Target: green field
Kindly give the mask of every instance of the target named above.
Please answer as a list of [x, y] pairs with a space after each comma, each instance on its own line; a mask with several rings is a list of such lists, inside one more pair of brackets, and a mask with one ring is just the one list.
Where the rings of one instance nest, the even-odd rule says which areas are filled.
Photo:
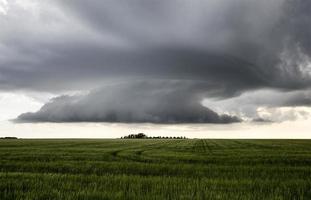
[[202, 140], [196, 139], [176, 140], [170, 139], [164, 140], [142, 139], [122, 140], [118, 139], [104, 140], [0, 140], [0, 200], [13, 199], [70, 199], [74, 200], [81, 199], [252, 199], [311, 199], [311, 140]]

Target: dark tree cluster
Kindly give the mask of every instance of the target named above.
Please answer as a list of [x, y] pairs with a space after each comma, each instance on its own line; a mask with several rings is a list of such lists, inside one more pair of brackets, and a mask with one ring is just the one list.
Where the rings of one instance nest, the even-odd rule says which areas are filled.
[[0, 139], [19, 139], [16, 137], [0, 137]]
[[143, 139], [148, 138], [147, 135], [146, 135], [143, 133], [139, 133], [137, 134], [131, 134], [127, 136], [122, 137], [125, 139]]
[[162, 136], [164, 137], [160, 136], [156, 136], [150, 137], [143, 133], [140, 133], [136, 134], [131, 134], [127, 136], [121, 137], [121, 139], [187, 139], [186, 137], [178, 136], [180, 137], [175, 137], [169, 136], [171, 137], [165, 136], [166, 137]]

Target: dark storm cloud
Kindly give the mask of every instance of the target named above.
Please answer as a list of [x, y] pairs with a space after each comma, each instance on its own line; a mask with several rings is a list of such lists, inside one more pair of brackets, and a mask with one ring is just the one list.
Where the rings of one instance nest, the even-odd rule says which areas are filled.
[[[5, 56], [0, 60], [2, 88], [8, 88], [40, 90], [79, 89], [84, 86], [83, 81], [88, 85], [85, 89], [98, 84], [104, 78], [111, 78], [118, 77], [125, 78], [143, 76], [147, 78], [205, 80], [228, 87], [233, 93], [245, 90], [261, 87], [272, 87], [288, 89], [310, 87], [310, 77], [305, 75], [306, 66], [300, 65], [306, 63], [310, 56], [310, 2], [300, 0], [254, 1], [239, 0], [234, 2], [225, 0], [215, 1], [145, 1], [137, 0], [129, 2], [123, 1], [101, 1], [93, 0], [89, 2], [79, 1], [60, 1], [56, 4], [41, 3], [42, 9], [37, 19], [17, 9], [21, 14], [10, 12], [0, 22], [5, 29], [1, 35], [2, 50]], [[47, 14], [42, 12], [52, 10]]]
[[[150, 100], [154, 106], [157, 100], [165, 105], [161, 106], [165, 110], [160, 113], [154, 113], [155, 110], [147, 106], [143, 112], [150, 112], [164, 122], [168, 114], [167, 120], [179, 122], [196, 121], [213, 121], [200, 112], [199, 101], [193, 108], [191, 103], [198, 100], [192, 96], [224, 99], [236, 97], [247, 91], [269, 88], [284, 91], [307, 90], [311, 87], [310, 68], [311, 44], [311, 2], [302, 0], [279, 0], [271, 1], [239, 0], [235, 1], [225, 0], [217, 0], [206, 1], [200, 0], [188, 1], [184, 0], [153, 1], [135, 0], [131, 1], [115, 0], [102, 1], [96, 0], [85, 1], [84, 0], [68, 1], [38, 2], [35, 10], [23, 10], [22, 6], [12, 5], [6, 16], [0, 18], [1, 31], [0, 36], [0, 89], [5, 90], [30, 90], [59, 93], [70, 90], [88, 90], [102, 87], [107, 84], [120, 82], [131, 85], [133, 81], [168, 83], [165, 87], [170, 89], [171, 94], [153, 96], [154, 86], [146, 91], [140, 87], [124, 87], [128, 90], [115, 87], [111, 97], [101, 96], [101, 104], [114, 108], [113, 114], [118, 116], [115, 121], [148, 121], [157, 122], [152, 117], [136, 118], [123, 117], [128, 110], [140, 116], [130, 108], [132, 101], [145, 103], [145, 99], [129, 97], [130, 93], [140, 92], [146, 95], [150, 92]], [[80, 106], [68, 106], [74, 111], [67, 110], [66, 121], [88, 121], [97, 117], [105, 122], [108, 111], [104, 109], [102, 115], [96, 114], [83, 118], [85, 111], [77, 112], [84, 109]], [[34, 117], [38, 121], [51, 121], [47, 116], [51, 109], [33, 114], [26, 114], [21, 116]], [[123, 104], [129, 107], [117, 110], [117, 106], [107, 102], [114, 96], [128, 100]], [[177, 94], [185, 99], [175, 108], [171, 101], [165, 101], [164, 98], [171, 99]], [[92, 102], [93, 92], [89, 96], [65, 98], [69, 105], [72, 105], [72, 98]], [[182, 119], [182, 112], [176, 111], [185, 106], [184, 115], [189, 117], [191, 108], [194, 120]], [[293, 105], [297, 102], [304, 105], [304, 97], [300, 96], [287, 103]], [[185, 87], [185, 90], [179, 90], [169, 82], [178, 79], [180, 87]], [[43, 107], [57, 107], [61, 101], [57, 99]], [[58, 113], [58, 121], [65, 115]], [[78, 117], [69, 117], [70, 113], [75, 113]], [[187, 87], [189, 80], [192, 84], [191, 89]]]
[[129, 85], [116, 85], [107, 87], [99, 90], [93, 91], [86, 95], [64, 96], [57, 97], [50, 102], [44, 105], [38, 112], [32, 113], [24, 113], [18, 117], [17, 122], [108, 122], [115, 122], [140, 123], [144, 122], [157, 123], [226, 123], [241, 122], [238, 117], [227, 115], [220, 115], [213, 111], [205, 107], [200, 104], [201, 98], [194, 93], [188, 93], [193, 85], [189, 83], [187, 87], [182, 87], [176, 82], [155, 83], [145, 82], [139, 82]]
[[[144, 2], [138, 0], [131, 2], [104, 2], [92, 1], [87, 6], [83, 1], [79, 3], [68, 1], [64, 3], [66, 8], [79, 18], [88, 26], [97, 31], [104, 33], [109, 32], [129, 40], [139, 47], [136, 52], [136, 56], [140, 55], [144, 58], [144, 52], [149, 50], [154, 59], [148, 59], [152, 64], [147, 65], [143, 62], [135, 62], [134, 66], [146, 68], [153, 73], [165, 73], [173, 71], [176, 79], [185, 74], [190, 79], [199, 75], [211, 74], [204, 80], [210, 80], [210, 76], [221, 74], [228, 77], [217, 77], [217, 83], [222, 82], [231, 86], [232, 81], [248, 79], [244, 82], [251, 80], [249, 88], [260, 87], [274, 87], [294, 89], [310, 86], [310, 77], [304, 77], [305, 70], [303, 64], [310, 58], [310, 30], [311, 26], [310, 15], [311, 3], [303, 1], [248, 1], [242, 0], [231, 2], [223, 0], [206, 2], [202, 1], [168, 1], [164, 2], [154, 1]], [[229, 57], [236, 58], [235, 62], [227, 63], [222, 61]], [[247, 72], [245, 68], [245, 62], [249, 63]], [[164, 63], [158, 63], [162, 58]], [[145, 74], [144, 70], [140, 69], [142, 74]], [[246, 84], [241, 84], [243, 90]], [[215, 65], [214, 60], [219, 60]], [[183, 51], [184, 47], [188, 51]], [[252, 79], [253, 75], [257, 78]], [[237, 86], [236, 90], [241, 89]]]

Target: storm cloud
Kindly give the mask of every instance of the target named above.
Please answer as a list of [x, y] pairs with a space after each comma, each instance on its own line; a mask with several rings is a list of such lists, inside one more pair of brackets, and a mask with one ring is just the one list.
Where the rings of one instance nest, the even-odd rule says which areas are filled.
[[[19, 119], [27, 121], [101, 121], [169, 123], [176, 122], [201, 122], [224, 123], [238, 121], [238, 117], [232, 117], [222, 113], [230, 113], [235, 106], [241, 111], [234, 114], [256, 118], [255, 111], [257, 107], [264, 106], [276, 107], [283, 106], [310, 105], [308, 96], [311, 83], [311, 2], [302, 0], [279, 0], [271, 1], [239, 0], [235, 1], [223, 0], [205, 1], [201, 0], [187, 1], [172, 0], [164, 1], [152, 1], [135, 0], [130, 2], [119, 0], [103, 1], [95, 0], [57, 1], [13, 0], [8, 2], [0, 17], [0, 89], [8, 91], [20, 90], [26, 91], [50, 92], [61, 96], [44, 105], [40, 111], [21, 115]], [[278, 101], [279, 95], [269, 95], [265, 101], [260, 103], [249, 102], [243, 105], [243, 94], [269, 89], [282, 94], [295, 93], [294, 97], [288, 97], [286, 102]], [[204, 98], [216, 102], [227, 101], [229, 105], [224, 105], [219, 113], [215, 103], [200, 105]], [[84, 91], [91, 91], [88, 95], [76, 96], [64, 96], [60, 94], [75, 90]], [[148, 89], [141, 86], [149, 84]], [[165, 88], [165, 92], [158, 88]]]
[[[89, 94], [69, 96], [61, 96], [53, 99], [42, 107], [38, 112], [32, 113], [24, 113], [18, 117], [17, 122], [108, 122], [116, 122], [139, 123], [149, 122], [152, 123], [227, 123], [240, 122], [240, 118], [224, 114], [220, 115], [213, 111], [201, 105], [199, 96], [195, 96], [197, 93], [188, 93], [193, 85], [189, 83], [187, 87], [179, 87], [178, 82], [162, 83], [147, 82], [139, 82], [129, 85], [114, 85], [90, 92]], [[170, 84], [170, 87], [164, 87]], [[186, 92], [190, 95], [185, 95]]]

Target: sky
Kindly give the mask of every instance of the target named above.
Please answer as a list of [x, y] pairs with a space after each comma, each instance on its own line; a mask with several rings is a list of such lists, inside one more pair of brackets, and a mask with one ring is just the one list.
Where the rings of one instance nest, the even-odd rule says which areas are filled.
[[109, 0], [71, 1], [53, 0], [0, 0], [0, 136], [16, 136], [26, 138], [113, 138], [144, 131], [147, 135], [184, 136], [195, 138], [311, 138], [311, 61], [311, 2], [303, 0], [237, 0], [233, 1], [229, 0], [169, 0], [165, 1], [149, 0]]

